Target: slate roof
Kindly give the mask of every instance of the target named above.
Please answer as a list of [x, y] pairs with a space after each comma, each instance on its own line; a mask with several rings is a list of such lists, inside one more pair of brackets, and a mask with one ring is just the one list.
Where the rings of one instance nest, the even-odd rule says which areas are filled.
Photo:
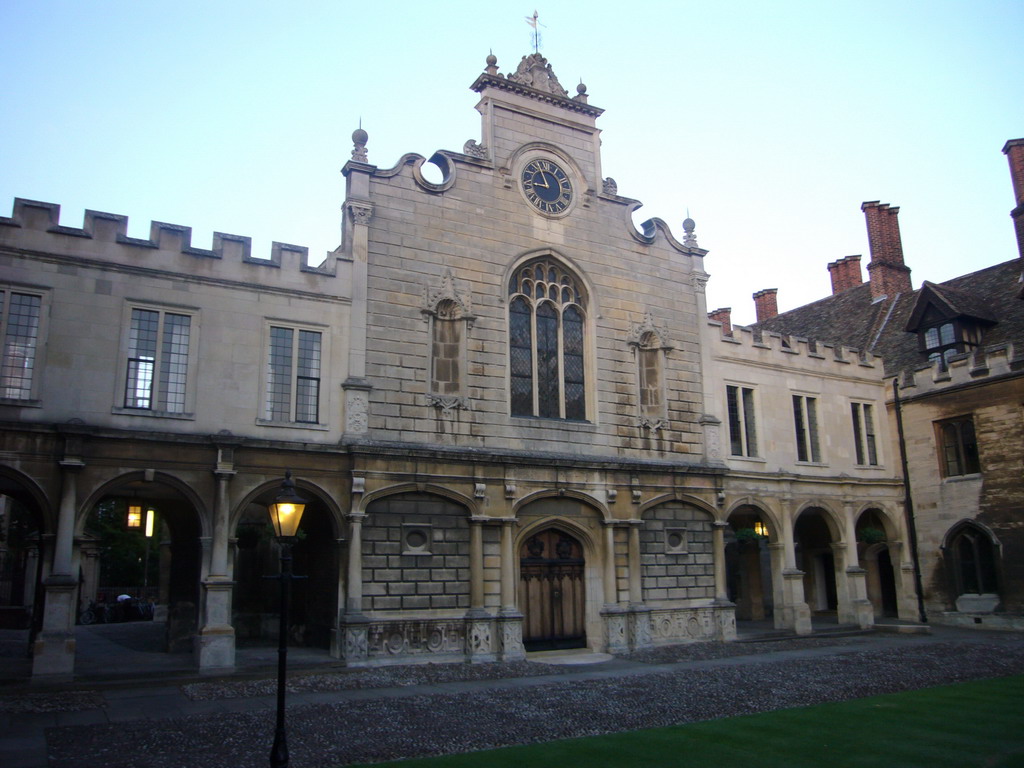
[[[787, 312], [751, 327], [773, 332], [807, 338], [821, 343], [850, 346], [882, 357], [886, 375], [920, 368], [928, 364], [926, 356], [919, 350], [917, 333], [905, 331], [922, 290], [897, 295], [892, 299], [872, 300], [869, 282]], [[929, 286], [957, 313], [994, 323], [985, 327], [981, 343], [985, 347], [1009, 342], [1024, 343], [1024, 301], [1021, 297], [1022, 260], [1016, 259]]]

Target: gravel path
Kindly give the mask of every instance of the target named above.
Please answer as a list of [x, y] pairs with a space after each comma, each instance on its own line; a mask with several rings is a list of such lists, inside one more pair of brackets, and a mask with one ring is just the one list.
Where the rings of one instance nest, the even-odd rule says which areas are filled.
[[[810, 640], [661, 649], [635, 655], [632, 660], [655, 665], [643, 672], [596, 678], [549, 667], [543, 672], [559, 676], [543, 682], [476, 684], [470, 692], [368, 697], [366, 693], [323, 703], [290, 705], [287, 719], [292, 768], [311, 768], [485, 749], [499, 746], [675, 724], [846, 699], [989, 677], [1024, 674], [1024, 642], [938, 642], [907, 638], [882, 646], [865, 639], [849, 638], [838, 648], [836, 640]], [[207, 765], [228, 768], [266, 764], [273, 733], [273, 709], [255, 712], [215, 713], [164, 720], [134, 721], [116, 725], [51, 728], [47, 732], [51, 768], [69, 768], [101, 764], [111, 768], [177, 768], [183, 765]], [[441, 683], [471, 672], [472, 666], [410, 667], [427, 682]], [[399, 675], [400, 671], [365, 670], [358, 675]], [[224, 689], [224, 696], [246, 695]], [[685, 662], [666, 669], [664, 663]]]

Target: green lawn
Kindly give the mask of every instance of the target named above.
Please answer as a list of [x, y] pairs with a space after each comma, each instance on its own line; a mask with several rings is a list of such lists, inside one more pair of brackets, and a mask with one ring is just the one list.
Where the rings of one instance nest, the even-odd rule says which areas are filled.
[[684, 768], [691, 766], [722, 768], [912, 768], [1024, 767], [1024, 676], [1014, 676], [835, 703], [677, 726], [505, 748], [490, 751], [378, 764], [406, 768], [562, 768], [577, 766], [588, 768]]

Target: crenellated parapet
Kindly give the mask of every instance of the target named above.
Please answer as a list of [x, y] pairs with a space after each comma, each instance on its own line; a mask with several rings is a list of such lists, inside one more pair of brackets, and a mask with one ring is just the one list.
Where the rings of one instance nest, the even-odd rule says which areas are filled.
[[902, 398], [910, 398], [980, 384], [1024, 374], [1024, 343], [1010, 343], [991, 345], [952, 357], [943, 365], [941, 360], [935, 360], [931, 364], [912, 370], [906, 371], [901, 375], [900, 388]]
[[726, 335], [722, 322], [707, 320], [712, 358], [730, 361], [739, 361], [749, 365], [774, 367], [784, 367], [846, 377], [881, 380], [882, 367], [880, 358], [852, 347], [821, 344], [805, 338], [756, 330], [745, 326], [731, 325], [731, 335]]
[[[259, 268], [284, 269], [335, 278], [337, 255], [329, 252], [320, 264], [310, 265], [308, 248], [274, 241], [268, 259], [252, 256], [251, 237], [214, 232], [211, 249], [192, 246], [191, 227], [155, 221], [151, 221], [149, 239], [127, 236], [128, 216], [86, 209], [82, 228], [60, 225], [60, 208], [58, 204], [15, 198], [12, 217], [0, 217], [0, 246], [50, 253], [74, 252], [81, 255], [123, 263], [127, 262], [147, 266], [144, 254], [151, 252], [189, 258], [186, 263], [175, 265], [161, 259], [160, 268], [193, 272], [197, 261], [224, 262], [227, 269], [236, 264], [252, 265]], [[118, 249], [105, 248], [107, 244], [117, 245]], [[82, 242], [91, 242], [90, 247], [84, 247]]]

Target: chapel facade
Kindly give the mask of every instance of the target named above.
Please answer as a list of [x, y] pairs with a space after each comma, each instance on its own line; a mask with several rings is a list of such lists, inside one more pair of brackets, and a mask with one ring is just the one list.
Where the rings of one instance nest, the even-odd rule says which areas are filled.
[[[341, 245], [320, 260], [299, 246], [275, 243], [269, 258], [253, 255], [249, 238], [216, 232], [211, 249], [195, 247], [188, 227], [153, 222], [149, 239], [128, 238], [126, 217], [87, 210], [82, 228], [61, 225], [56, 205], [19, 199], [0, 227], [5, 349], [0, 418], [0, 495], [37, 536], [25, 546], [37, 676], [73, 673], [75, 621], [97, 571], [90, 521], [142, 508], [155, 514], [160, 604], [169, 651], [190, 649], [200, 669], [231, 668], [237, 644], [271, 639], [277, 603], [263, 577], [276, 572], [276, 544], [267, 532], [267, 508], [287, 468], [308, 503], [294, 552], [297, 581], [291, 638], [358, 666], [427, 660], [514, 660], [536, 650], [579, 647], [616, 654], [660, 644], [736, 639], [736, 617], [806, 634], [819, 614], [865, 628], [884, 615], [906, 616], [912, 603], [900, 489], [887, 432], [881, 367], [857, 351], [800, 347], [707, 323], [705, 255], [688, 218], [678, 239], [661, 219], [633, 224], [639, 201], [623, 196], [602, 169], [597, 109], [581, 84], [570, 96], [543, 57], [533, 53], [504, 75], [492, 55], [474, 84], [483, 128], [458, 151], [403, 156], [391, 167], [371, 164], [368, 132], [356, 130], [345, 176]], [[862, 528], [882, 529], [886, 544], [868, 553], [856, 543]], [[774, 426], [796, 404], [804, 430]]]

